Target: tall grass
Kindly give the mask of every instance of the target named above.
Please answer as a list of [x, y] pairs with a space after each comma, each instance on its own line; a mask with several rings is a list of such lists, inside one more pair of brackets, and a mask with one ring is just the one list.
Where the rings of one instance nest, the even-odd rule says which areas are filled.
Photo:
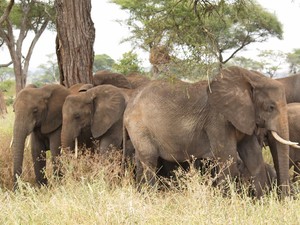
[[230, 184], [225, 197], [224, 191], [208, 186], [209, 178], [201, 176], [194, 169], [186, 174], [181, 171], [177, 173], [179, 178], [177, 182], [168, 181], [168, 186], [162, 189], [151, 188], [146, 186], [140, 192], [136, 189], [131, 171], [122, 175], [120, 163], [122, 154], [117, 150], [102, 156], [92, 155], [87, 151], [75, 159], [72, 154], [64, 154], [61, 159], [64, 178], [58, 179], [52, 175], [51, 159], [47, 159], [47, 174], [49, 181], [49, 186], [39, 188], [35, 185], [30, 151], [26, 150], [24, 160], [24, 174], [19, 182], [20, 188], [17, 192], [12, 192], [12, 153], [9, 147], [12, 131], [12, 123], [13, 115], [9, 115], [6, 120], [1, 120], [1, 128], [0, 169], [1, 184], [0, 195], [0, 224], [117, 224], [300, 224], [300, 205], [299, 194], [295, 194], [292, 198], [288, 198], [280, 201], [274, 191], [258, 200], [247, 196], [247, 189], [237, 192], [235, 191], [234, 184]]

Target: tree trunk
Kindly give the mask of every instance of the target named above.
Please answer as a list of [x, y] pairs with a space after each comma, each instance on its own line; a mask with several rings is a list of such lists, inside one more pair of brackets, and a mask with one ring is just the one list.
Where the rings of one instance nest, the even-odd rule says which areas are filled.
[[3, 117], [4, 117], [5, 114], [7, 114], [7, 110], [5, 102], [4, 96], [2, 91], [0, 91], [0, 116]]
[[95, 31], [93, 22], [91, 18], [91, 0], [80, 1], [72, 0], [56, 0], [57, 22], [57, 29], [56, 52], [57, 55], [60, 73], [60, 83], [65, 86], [69, 87], [77, 83], [92, 83], [92, 72], [94, 56], [93, 46], [95, 37]]

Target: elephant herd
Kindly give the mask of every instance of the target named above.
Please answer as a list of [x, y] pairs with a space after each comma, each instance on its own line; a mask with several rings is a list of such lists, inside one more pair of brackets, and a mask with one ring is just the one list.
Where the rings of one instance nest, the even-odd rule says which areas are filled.
[[[78, 149], [77, 145], [87, 147], [100, 154], [108, 150], [110, 146], [123, 147], [124, 155], [134, 155], [136, 171], [136, 179], [138, 183], [147, 182], [151, 185], [155, 183], [160, 162], [178, 163], [189, 161], [193, 158], [209, 160], [217, 164], [219, 168], [231, 162], [216, 178], [217, 182], [227, 177], [246, 176], [251, 177], [258, 197], [262, 196], [265, 189], [270, 187], [270, 176], [277, 179], [280, 195], [284, 196], [289, 194], [290, 190], [289, 168], [294, 166], [293, 181], [299, 172], [300, 156], [298, 143], [300, 139], [300, 102], [300, 93], [296, 87], [300, 82], [300, 74], [275, 80], [256, 72], [233, 66], [223, 69], [208, 82], [187, 83], [180, 80], [152, 80], [137, 74], [128, 76], [101, 70], [94, 75], [93, 84], [77, 84], [69, 88], [56, 84], [47, 85], [39, 88], [30, 85], [17, 94], [14, 104], [15, 119], [13, 133], [13, 143], [14, 165], [13, 174], [15, 185], [17, 179], [22, 173], [22, 167], [25, 139], [30, 133], [32, 154], [36, 179], [39, 184], [48, 184], [44, 174], [46, 163], [46, 150], [51, 150], [55, 173], [59, 173], [58, 158], [62, 149]], [[264, 162], [261, 149], [263, 143], [269, 145], [273, 160], [274, 168]], [[131, 143], [131, 148], [126, 145], [128, 137]]]

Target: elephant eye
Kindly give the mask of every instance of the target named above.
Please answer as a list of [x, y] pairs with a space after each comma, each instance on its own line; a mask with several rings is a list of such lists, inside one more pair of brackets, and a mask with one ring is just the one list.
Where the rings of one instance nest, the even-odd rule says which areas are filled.
[[34, 108], [33, 111], [34, 114], [38, 112], [38, 108]]
[[271, 112], [273, 112], [275, 109], [276, 108], [274, 104], [270, 104], [269, 106], [268, 104], [266, 111]]

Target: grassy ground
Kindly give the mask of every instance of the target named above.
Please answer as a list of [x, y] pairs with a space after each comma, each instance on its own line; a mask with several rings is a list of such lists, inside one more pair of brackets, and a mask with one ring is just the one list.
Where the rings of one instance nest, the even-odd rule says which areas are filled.
[[10, 112], [6, 119], [1, 119], [0, 138], [0, 224], [116, 224], [300, 224], [300, 204], [299, 195], [279, 201], [274, 191], [259, 200], [254, 200], [246, 196], [246, 191], [238, 194], [231, 185], [228, 191], [230, 197], [224, 197], [224, 193], [205, 184], [210, 181], [193, 171], [186, 175], [180, 174], [180, 179], [176, 185], [171, 182], [169, 187], [159, 191], [155, 189], [144, 187], [140, 193], [135, 188], [131, 173], [126, 173], [124, 177], [120, 178], [120, 163], [121, 155], [118, 151], [106, 156], [81, 155], [79, 159], [74, 159], [72, 155], [66, 155], [62, 156], [64, 179], [56, 180], [51, 174], [51, 161], [47, 160], [47, 173], [50, 185], [46, 187], [38, 188], [34, 184], [34, 178], [32, 164], [29, 150], [25, 150], [24, 169], [20, 190], [12, 193], [12, 153], [9, 147], [12, 133], [13, 114], [10, 107]]

